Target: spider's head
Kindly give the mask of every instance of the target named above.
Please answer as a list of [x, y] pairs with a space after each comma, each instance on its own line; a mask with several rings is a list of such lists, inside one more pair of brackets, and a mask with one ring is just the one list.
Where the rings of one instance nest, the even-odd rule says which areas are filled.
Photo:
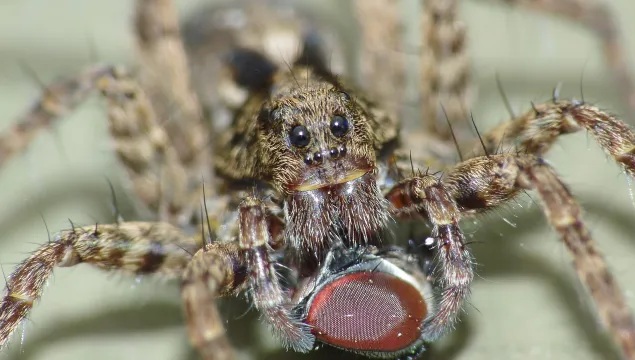
[[305, 86], [297, 86], [304, 80], [300, 79], [286, 88], [278, 89], [264, 107], [260, 114], [259, 137], [262, 163], [268, 170], [272, 185], [285, 195], [286, 236], [294, 250], [299, 250], [302, 260], [310, 258], [319, 260], [332, 241], [344, 233], [347, 244], [366, 244], [371, 242], [388, 221], [387, 203], [377, 186], [376, 177], [376, 155], [374, 145], [374, 135], [369, 116], [362, 106], [335, 82], [321, 81], [307, 81]]
[[263, 127], [260, 136], [267, 149], [263, 149], [263, 153], [270, 157], [269, 163], [273, 165], [271, 175], [274, 186], [286, 193], [310, 191], [348, 182], [359, 178], [375, 169], [375, 153], [373, 147], [373, 133], [363, 110], [348, 93], [331, 84], [322, 83], [314, 86], [295, 88], [288, 92], [282, 91], [279, 96], [265, 105], [259, 119]]

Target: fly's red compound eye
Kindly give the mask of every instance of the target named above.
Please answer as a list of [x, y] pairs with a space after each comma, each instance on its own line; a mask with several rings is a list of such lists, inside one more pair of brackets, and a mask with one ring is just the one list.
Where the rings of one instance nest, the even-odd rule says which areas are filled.
[[313, 332], [320, 341], [341, 348], [358, 352], [401, 352], [415, 344], [420, 337], [423, 323], [428, 311], [425, 300], [420, 292], [411, 284], [393, 275], [382, 272], [358, 272], [345, 275], [331, 282], [316, 293], [309, 307], [306, 322], [313, 327]]

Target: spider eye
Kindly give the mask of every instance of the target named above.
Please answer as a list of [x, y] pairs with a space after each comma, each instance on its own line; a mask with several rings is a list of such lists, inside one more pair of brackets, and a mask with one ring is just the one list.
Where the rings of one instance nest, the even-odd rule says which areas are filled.
[[310, 142], [310, 135], [308, 130], [305, 126], [301, 125], [295, 125], [291, 130], [289, 134], [289, 138], [292, 145], [296, 147], [302, 148], [307, 146]]
[[343, 137], [348, 132], [349, 128], [349, 124], [348, 120], [344, 117], [337, 115], [331, 119], [330, 125], [330, 129], [332, 133], [335, 137]]

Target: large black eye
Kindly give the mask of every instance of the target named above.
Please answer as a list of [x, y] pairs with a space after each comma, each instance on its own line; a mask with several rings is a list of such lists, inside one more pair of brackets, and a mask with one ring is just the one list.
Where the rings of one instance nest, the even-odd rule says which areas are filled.
[[340, 137], [345, 136], [349, 129], [349, 124], [348, 120], [344, 117], [337, 115], [332, 117], [332, 119], [330, 123], [330, 129], [332, 133], [335, 137]]
[[291, 130], [289, 134], [290, 141], [292, 145], [301, 148], [306, 147], [310, 142], [310, 135], [308, 130], [305, 126], [301, 125], [295, 125]]

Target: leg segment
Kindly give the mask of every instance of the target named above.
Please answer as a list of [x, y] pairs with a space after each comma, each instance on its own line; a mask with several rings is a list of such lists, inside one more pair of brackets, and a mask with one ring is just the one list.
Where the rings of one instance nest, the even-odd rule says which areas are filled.
[[592, 0], [505, 0], [504, 2], [510, 5], [526, 8], [545, 13], [557, 15], [589, 28], [601, 41], [608, 69], [612, 72], [615, 79], [625, 100], [629, 107], [631, 116], [635, 115], [635, 82], [628, 64], [626, 48], [622, 45], [623, 40], [619, 29], [619, 25], [609, 8], [606, 1]]
[[466, 27], [458, 18], [458, 0], [423, 0], [422, 24], [421, 77], [419, 85], [420, 92], [422, 117], [429, 130], [447, 140], [451, 140], [451, 132], [447, 122], [457, 125], [464, 123], [471, 99], [469, 61], [466, 50]]
[[13, 128], [7, 130], [0, 134], [0, 166], [12, 156], [24, 150], [39, 131], [48, 127], [62, 116], [71, 111], [98, 88], [107, 102], [109, 123], [116, 153], [128, 171], [133, 188], [139, 196], [143, 204], [160, 220], [175, 223], [188, 223], [192, 215], [194, 206], [200, 198], [201, 173], [187, 168], [176, 152], [170, 133], [159, 124], [158, 116], [145, 93], [137, 83], [124, 69], [110, 66], [94, 66], [88, 68], [75, 77], [56, 82], [46, 89], [44, 94]]
[[307, 325], [294, 318], [289, 310], [291, 301], [280, 285], [279, 278], [269, 254], [271, 247], [277, 245], [272, 237], [264, 203], [250, 195], [239, 206], [239, 218], [238, 241], [226, 243], [216, 242], [208, 245], [196, 254], [184, 274], [182, 293], [188, 319], [188, 326], [191, 339], [205, 360], [233, 359], [231, 347], [223, 329], [222, 320], [214, 304], [216, 297], [247, 290], [255, 307], [261, 312], [265, 320], [285, 346], [301, 352], [307, 352], [312, 349], [315, 339]]
[[352, 2], [354, 13], [360, 25], [361, 51], [360, 58], [361, 62], [360, 66], [361, 72], [358, 77], [361, 85], [370, 90], [371, 94], [382, 101], [382, 107], [390, 112], [393, 117], [397, 116], [399, 105], [403, 102], [405, 75], [405, 69], [404, 54], [401, 46], [403, 39], [403, 32], [401, 28], [401, 14], [399, 1], [391, 0], [355, 0]]
[[260, 311], [271, 328], [287, 348], [291, 347], [297, 351], [307, 352], [312, 349], [315, 338], [310, 332], [308, 326], [292, 316], [288, 306], [292, 303], [283, 291], [274, 264], [269, 255], [269, 246], [273, 243], [269, 230], [266, 212], [264, 205], [261, 201], [253, 197], [249, 197], [240, 205], [239, 224], [239, 247], [245, 254], [248, 269], [249, 287], [255, 307]]
[[[471, 101], [469, 63], [465, 49], [465, 27], [457, 18], [457, 0], [426, 0], [422, 2], [420, 61], [419, 98], [417, 102], [421, 104], [421, 113], [428, 131], [446, 140], [452, 140], [447, 121], [459, 125], [462, 121]], [[400, 110], [399, 106], [404, 103], [405, 72], [407, 67], [405, 53], [403, 48], [404, 34], [400, 5], [397, 1], [376, 0], [370, 1], [358, 0], [353, 2], [354, 11], [360, 23], [362, 44], [361, 84], [375, 96], [384, 100], [383, 108], [390, 110], [389, 114], [396, 117]], [[389, 44], [391, 48], [384, 48]]]
[[208, 245], [196, 253], [184, 272], [181, 291], [186, 315], [189, 335], [191, 340], [198, 350], [204, 360], [228, 360], [234, 358], [231, 346], [225, 334], [223, 326], [223, 321], [214, 302], [218, 296], [228, 295], [238, 290], [244, 283], [246, 272], [243, 259], [239, 257], [240, 251], [236, 243], [216, 243]]
[[75, 77], [68, 79], [61, 79], [48, 86], [41, 97], [26, 114], [22, 116], [16, 125], [0, 134], [0, 167], [16, 154], [22, 153], [40, 131], [51, 126], [55, 120], [71, 111], [85, 100], [94, 90], [98, 81], [112, 72], [112, 68], [108, 66], [94, 66], [86, 69]]
[[188, 172], [186, 166], [180, 159], [168, 131], [159, 122], [158, 116], [148, 97], [138, 83], [121, 69], [115, 69], [110, 75], [102, 78], [97, 85], [107, 102], [109, 125], [109, 129], [115, 141], [115, 151], [127, 170], [133, 187], [143, 203], [159, 220], [182, 224], [188, 224], [193, 214], [194, 206], [200, 199], [198, 188], [201, 183], [201, 173]]
[[[524, 152], [540, 156], [547, 152], [560, 135], [579, 131], [585, 129], [594, 137], [604, 151], [622, 166], [628, 175], [635, 176], [635, 135], [630, 127], [614, 116], [592, 105], [565, 101], [557, 101], [534, 106], [532, 110], [508, 122], [503, 123], [487, 133], [483, 137], [483, 143], [489, 155], [514, 146], [518, 152]], [[480, 154], [484, 151], [480, 143], [475, 148], [476, 152]]]
[[142, 65], [141, 82], [156, 111], [165, 121], [162, 125], [166, 128], [180, 161], [189, 172], [194, 173], [197, 180], [192, 186], [196, 187], [202, 176], [209, 181], [212, 173], [210, 158], [208, 130], [203, 121], [202, 112], [198, 97], [191, 88], [188, 63], [181, 37], [178, 15], [173, 0], [137, 0], [135, 20], [136, 40]]
[[87, 263], [105, 270], [119, 270], [131, 275], [157, 274], [167, 278], [176, 278], [180, 276], [191, 258], [191, 254], [201, 247], [193, 238], [187, 236], [179, 229], [164, 223], [127, 222], [116, 225], [97, 225], [66, 230], [59, 233], [52, 242], [43, 245], [17, 267], [7, 280], [6, 293], [0, 303], [0, 348], [6, 344], [10, 336], [24, 319], [36, 301], [40, 299], [46, 282], [56, 267], [68, 267], [83, 263]]
[[438, 310], [426, 319], [423, 331], [423, 336], [426, 341], [436, 340], [454, 327], [463, 304], [470, 294], [470, 286], [474, 276], [474, 265], [471, 253], [466, 245], [463, 233], [459, 226], [460, 212], [454, 200], [436, 176], [426, 175], [404, 180], [397, 184], [386, 196], [393, 205], [392, 213], [399, 218], [418, 213], [425, 216], [433, 225], [432, 236], [438, 253], [435, 259], [436, 266], [434, 277], [439, 283], [441, 291]]
[[581, 219], [581, 209], [567, 188], [558, 177], [550, 166], [540, 159], [532, 156], [494, 155], [468, 160], [450, 171], [444, 183], [463, 213], [474, 213], [497, 207], [523, 190], [535, 190], [547, 219], [557, 232], [572, 255], [574, 264], [579, 278], [585, 284], [593, 299], [601, 320], [622, 350], [626, 359], [635, 359], [635, 323], [622, 292], [610, 272], [603, 258], [596, 249], [588, 230]]

